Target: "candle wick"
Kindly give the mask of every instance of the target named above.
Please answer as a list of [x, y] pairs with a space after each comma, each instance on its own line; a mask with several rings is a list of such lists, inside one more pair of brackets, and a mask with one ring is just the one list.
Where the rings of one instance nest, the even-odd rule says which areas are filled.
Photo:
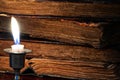
[[19, 45], [19, 43], [14, 44], [17, 45]]

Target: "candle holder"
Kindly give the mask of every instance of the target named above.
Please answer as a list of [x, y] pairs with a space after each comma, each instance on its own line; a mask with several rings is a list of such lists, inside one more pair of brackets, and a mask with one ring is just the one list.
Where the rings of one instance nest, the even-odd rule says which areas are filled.
[[15, 75], [15, 76], [14, 80], [20, 80], [20, 70], [24, 67], [25, 61], [25, 57], [26, 53], [28, 53], [32, 51], [28, 49], [23, 49], [23, 51], [21, 52], [15, 52], [11, 50], [13, 49], [10, 48], [4, 49], [4, 51], [8, 53], [9, 53], [9, 57], [11, 57], [9, 59], [10, 63], [10, 67], [13, 68]]

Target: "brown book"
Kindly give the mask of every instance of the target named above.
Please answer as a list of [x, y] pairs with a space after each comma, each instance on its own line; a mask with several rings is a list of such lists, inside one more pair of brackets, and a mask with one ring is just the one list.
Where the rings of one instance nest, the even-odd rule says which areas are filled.
[[[81, 62], [83, 61], [70, 61], [62, 60], [58, 60], [42, 59], [34, 58], [30, 60], [29, 59], [29, 63], [31, 63], [31, 66], [35, 72], [39, 75], [43, 74], [46, 75], [44, 74], [55, 76], [59, 76], [71, 78], [78, 78], [78, 79], [82, 78], [93, 80], [101, 79], [101, 80], [103, 79], [108, 80], [110, 79], [115, 80], [120, 78], [118, 77], [117, 76], [114, 72], [114, 69], [109, 69], [102, 67], [98, 66], [100, 67], [97, 66], [100, 65], [102, 66], [102, 63], [97, 62], [97, 63], [85, 61]], [[90, 64], [92, 65], [89, 65]]]
[[[100, 62], [98, 61], [111, 62], [120, 62], [120, 54], [119, 54], [120, 52], [116, 50], [112, 49], [96, 49], [87, 47], [77, 46], [64, 45], [54, 44], [50, 44], [39, 42], [40, 43], [36, 42], [33, 42], [35, 41], [29, 42], [31, 41], [25, 42], [24, 41], [20, 44], [24, 44], [26, 46], [24, 47], [32, 50], [32, 53], [27, 54], [27, 58], [46, 58], [51, 59], [66, 60], [73, 60], [78, 61], [83, 60], [92, 61], [96, 61]], [[0, 46], [3, 46], [1, 47], [0, 48], [0, 53], [1, 51], [0, 55], [3, 56], [8, 56], [8, 54], [6, 54], [3, 50], [3, 49], [8, 48], [10, 48], [13, 43], [14, 45], [13, 41], [5, 40], [0, 40], [0, 44], [1, 42]]]
[[101, 4], [96, 3], [92, 4], [94, 3], [86, 3], [70, 2], [64, 2], [48, 1], [35, 0], [33, 1], [28, 0], [24, 1], [20, 0], [13, 1], [15, 0], [1, 0], [0, 5], [0, 12], [13, 14], [17, 14], [34, 15], [44, 15], [61, 16], [82, 16], [99, 17], [103, 17], [101, 18], [110, 17], [120, 17], [119, 12], [120, 14], [119, 10], [120, 6], [119, 4], [112, 4], [112, 7], [111, 4], [103, 4], [99, 3]]
[[[21, 70], [21, 73], [24, 73], [28, 68], [32, 69], [35, 73], [32, 73], [32, 75], [36, 76], [36, 74], [40, 76], [40, 75], [43, 76], [45, 75], [55, 77], [59, 77], [71, 79], [93, 79], [91, 80], [102, 79], [108, 80], [110, 79], [114, 80], [119, 79], [118, 73], [119, 69], [120, 68], [116, 68], [120, 66], [116, 64], [111, 64], [107, 65], [107, 64], [103, 62], [99, 62], [83, 61], [82, 60], [80, 61], [62, 60], [48, 59], [34, 58], [28, 60], [26, 59], [25, 67]], [[13, 73], [12, 67], [11, 69], [9, 66], [9, 58], [7, 57], [0, 56], [0, 72], [2, 75], [5, 74], [7, 75], [7, 73]], [[28, 73], [26, 73], [26, 76], [30, 74]], [[2, 76], [0, 76], [0, 79], [2, 79]]]
[[[41, 19], [34, 17], [36, 18], [28, 17], [21, 17], [23, 18], [16, 17], [20, 26], [21, 33], [28, 35], [28, 37], [32, 38], [45, 39], [54, 41], [58, 41], [62, 43], [78, 45], [82, 45], [89, 46], [87, 45], [97, 48], [101, 48], [110, 45], [116, 45], [120, 44], [120, 36], [119, 31], [120, 29], [119, 24], [115, 23], [109, 23], [105, 22], [105, 23], [100, 22], [96, 23], [92, 22], [89, 23], [76, 21], [75, 20], [57, 19]], [[10, 18], [8, 17], [0, 17], [0, 32], [11, 32], [10, 29]]]

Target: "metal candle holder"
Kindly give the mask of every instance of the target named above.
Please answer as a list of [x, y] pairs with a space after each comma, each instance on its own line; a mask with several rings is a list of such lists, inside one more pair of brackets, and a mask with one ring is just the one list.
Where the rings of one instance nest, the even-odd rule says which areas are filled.
[[28, 49], [25, 49], [21, 52], [13, 52], [11, 48], [4, 49], [4, 51], [8, 53], [9, 53], [9, 57], [11, 57], [9, 59], [10, 63], [10, 67], [12, 67], [14, 71], [15, 75], [15, 80], [19, 80], [20, 78], [19, 79], [20, 75], [20, 70], [24, 67], [25, 61], [25, 57], [26, 53], [28, 53], [32, 51]]

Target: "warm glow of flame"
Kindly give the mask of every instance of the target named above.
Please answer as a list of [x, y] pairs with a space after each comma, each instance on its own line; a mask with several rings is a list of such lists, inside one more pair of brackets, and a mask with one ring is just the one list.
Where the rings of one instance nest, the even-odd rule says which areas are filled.
[[14, 40], [15, 44], [20, 44], [20, 31], [19, 26], [17, 21], [13, 16], [11, 19], [11, 29]]

